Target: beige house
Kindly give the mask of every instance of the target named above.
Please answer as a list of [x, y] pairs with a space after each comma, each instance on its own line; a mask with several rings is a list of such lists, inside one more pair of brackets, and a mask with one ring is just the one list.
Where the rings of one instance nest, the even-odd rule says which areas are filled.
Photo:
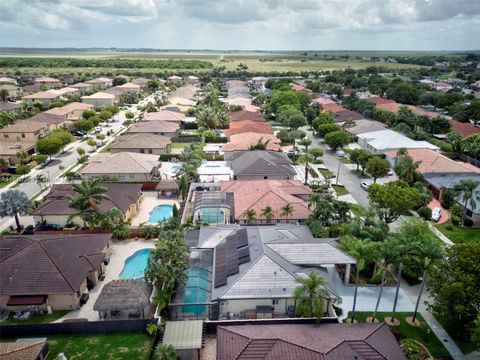
[[48, 107], [51, 102], [58, 101], [62, 95], [63, 94], [56, 92], [58, 91], [41, 91], [36, 93], [28, 95], [22, 97], [22, 100], [28, 103], [28, 104], [32, 104], [36, 101], [37, 101], [41, 102], [44, 108]]
[[49, 134], [49, 128], [48, 124], [40, 122], [35, 121], [23, 120], [18, 120], [14, 123], [4, 128], [0, 129], [0, 140], [10, 142], [32, 143], [36, 143], [39, 139]]
[[138, 134], [127, 134], [117, 137], [110, 147], [110, 153], [127, 152], [135, 152], [149, 154], [154, 154], [158, 155], [171, 152], [171, 140], [169, 137], [165, 136], [148, 133], [144, 134], [136, 133]]
[[118, 88], [128, 91], [130, 91], [137, 92], [137, 93], [141, 91], [141, 86], [137, 84], [126, 82], [128, 83], [126, 83], [122, 85], [118, 86]]
[[160, 164], [158, 155], [150, 154], [144, 154], [132, 152], [120, 152], [111, 154], [105, 153], [98, 154], [89, 160], [86, 166], [79, 171], [82, 176], [90, 178], [102, 178], [121, 181], [139, 181], [150, 180], [155, 177], [158, 177]]
[[112, 253], [110, 244], [111, 234], [79, 234], [57, 235], [38, 235], [0, 236], [0, 246], [2, 250], [2, 255], [0, 259], [0, 308], [10, 311], [23, 310], [37, 311], [58, 310], [74, 310], [80, 307], [80, 298], [85, 291], [95, 287], [106, 268], [104, 258]]
[[6, 90], [8, 93], [8, 98], [11, 99], [16, 99], [19, 94], [19, 89], [17, 86], [9, 84], [4, 84], [6, 85], [0, 85], [0, 90]]
[[74, 122], [82, 118], [83, 111], [90, 110], [94, 108], [94, 106], [90, 104], [77, 102], [73, 102], [60, 107], [53, 108], [44, 112], [46, 114], [57, 115], [65, 117], [67, 126], [71, 125]]
[[0, 77], [0, 84], [10, 84], [14, 85], [17, 84], [17, 81], [13, 78], [2, 76], [4, 77]]
[[17, 103], [10, 102], [0, 101], [0, 112], [13, 112], [21, 108], [21, 105]]
[[78, 89], [82, 95], [83, 94], [85, 93], [94, 87], [93, 86], [92, 84], [89, 84], [81, 82], [70, 86], [70, 87]]
[[104, 77], [100, 77], [98, 78], [86, 81], [85, 82], [86, 84], [90, 84], [91, 85], [95, 88], [102, 89], [112, 86], [112, 79]]
[[48, 88], [59, 88], [63, 85], [61, 81], [59, 79], [48, 77], [41, 77], [34, 80], [34, 83], [38, 85], [45, 86]]
[[59, 92], [62, 95], [60, 96], [76, 95], [80, 95], [81, 93], [79, 89], [75, 87], [66, 87], [56, 90], [51, 90], [52, 92], [55, 91]]
[[10, 164], [16, 164], [20, 162], [20, 161], [17, 155], [20, 151], [25, 151], [30, 154], [34, 154], [35, 142], [21, 141], [23, 142], [14, 142], [0, 141], [0, 158], [6, 159]]
[[103, 92], [98, 92], [89, 96], [82, 96], [82, 102], [89, 104], [90, 104], [96, 107], [104, 105], [114, 105], [115, 100], [115, 96], [114, 95]]
[[[70, 197], [74, 194], [73, 188], [71, 184], [52, 185], [51, 191], [46, 196], [42, 204], [36, 209], [32, 213], [35, 224], [43, 223], [50, 225], [54, 225], [59, 228], [65, 227], [67, 223], [72, 223], [81, 227], [85, 225], [83, 220], [77, 215], [78, 211], [69, 206]], [[141, 192], [142, 184], [110, 183], [105, 183], [100, 185], [105, 187], [109, 198], [102, 201], [98, 206], [99, 210], [104, 211], [114, 208], [118, 209], [122, 214], [124, 220], [132, 219], [138, 213], [142, 200], [142, 194]]]
[[177, 133], [180, 127], [180, 124], [175, 122], [156, 120], [152, 120], [148, 121], [143, 121], [136, 123], [130, 127], [129, 132], [130, 134], [137, 133], [149, 133], [161, 135], [170, 137], [174, 137]]
[[61, 115], [56, 115], [49, 113], [45, 112], [41, 112], [25, 120], [30, 121], [48, 125], [50, 131], [57, 129], [65, 128], [67, 126], [66, 121], [66, 117]]

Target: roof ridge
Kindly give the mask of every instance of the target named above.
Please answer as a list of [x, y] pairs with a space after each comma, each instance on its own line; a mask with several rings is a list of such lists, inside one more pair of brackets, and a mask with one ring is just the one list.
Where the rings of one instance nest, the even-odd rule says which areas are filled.
[[[26, 248], [32, 245], [34, 241], [34, 239], [31, 239], [27, 237], [21, 236], [19, 236], [19, 238], [23, 238], [29, 240], [27, 241], [31, 241], [30, 242], [21, 248], [16, 251], [13, 252], [2, 260], [0, 262], [1, 263], [5, 261], [21, 251], [22, 251]], [[3, 238], [3, 236], [0, 236], [0, 238]]]
[[242, 275], [242, 276], [238, 276], [232, 284], [225, 289], [219, 297], [219, 298], [227, 293], [239, 280], [243, 278], [244, 274], [245, 276], [251, 269], [265, 254], [264, 252], [263, 255], [258, 257], [255, 261], [251, 262], [250, 266], [248, 267]]

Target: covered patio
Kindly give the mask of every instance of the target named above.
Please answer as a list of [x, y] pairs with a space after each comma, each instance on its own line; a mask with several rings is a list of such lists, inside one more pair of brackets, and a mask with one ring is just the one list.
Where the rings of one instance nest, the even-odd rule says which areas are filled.
[[200, 359], [200, 349], [202, 348], [203, 322], [202, 320], [191, 320], [189, 321], [167, 321], [165, 328], [162, 344], [167, 345], [171, 345], [176, 351], [178, 359]]
[[148, 312], [150, 304], [150, 297], [152, 290], [149, 284], [144, 281], [139, 281], [131, 279], [123, 279], [119, 280], [112, 280], [104, 286], [93, 307], [93, 311], [98, 311], [100, 319], [111, 318], [145, 318], [145, 310]]
[[178, 197], [179, 191], [179, 185], [176, 181], [172, 180], [163, 180], [165, 181], [160, 181], [155, 188], [156, 189], [158, 198], [163, 198], [161, 197], [167, 198]]

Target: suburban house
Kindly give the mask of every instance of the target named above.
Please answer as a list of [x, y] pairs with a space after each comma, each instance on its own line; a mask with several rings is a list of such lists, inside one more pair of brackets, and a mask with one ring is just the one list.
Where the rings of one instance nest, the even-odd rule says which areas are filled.
[[[248, 210], [254, 210], [256, 214], [255, 219], [251, 222], [258, 223], [300, 222], [307, 220], [312, 212], [308, 206], [307, 201], [312, 192], [308, 186], [303, 185], [301, 181], [295, 180], [238, 180], [234, 181], [221, 182], [220, 187], [220, 191], [233, 194], [234, 204], [233, 218], [240, 223], [247, 223], [247, 218], [246, 214]], [[268, 206], [272, 207], [273, 217], [271, 220], [267, 220], [262, 214], [262, 210]], [[282, 214], [282, 207], [289, 203], [293, 209], [292, 214], [286, 215]]]
[[217, 326], [217, 337], [216, 348], [217, 360], [233, 360], [251, 357], [258, 360], [265, 359], [280, 359], [287, 360], [310, 359], [338, 360], [342, 359], [373, 359], [406, 360], [406, 357], [393, 334], [385, 323], [349, 324], [328, 324], [267, 324], [221, 326]]
[[16, 164], [20, 162], [20, 160], [16, 155], [21, 151], [25, 151], [29, 154], [33, 154], [35, 150], [35, 142], [30, 142], [26, 141], [16, 142], [4, 141], [0, 141], [0, 158], [6, 159], [10, 164]]
[[323, 106], [331, 104], [336, 104], [335, 101], [324, 95], [319, 95], [319, 96], [312, 100], [311, 104], [318, 104]]
[[200, 182], [209, 182], [228, 181], [233, 180], [233, 171], [226, 161], [208, 161], [204, 160], [197, 170], [199, 177]]
[[37, 122], [40, 123], [47, 124], [49, 128], [50, 131], [56, 129], [64, 128], [66, 125], [66, 117], [62, 115], [58, 115], [46, 112], [41, 112], [31, 117], [26, 119], [25, 121]]
[[229, 115], [231, 122], [241, 121], [245, 120], [256, 121], [266, 121], [262, 113], [242, 110], [243, 111], [230, 112]]
[[295, 305], [294, 292], [299, 285], [296, 279], [307, 276], [310, 271], [316, 271], [325, 281], [325, 289], [327, 293], [324, 303], [324, 317], [337, 317], [331, 305], [339, 298], [331, 282], [330, 272], [336, 272], [335, 265], [343, 265], [349, 267], [355, 263], [355, 259], [337, 249], [335, 239], [318, 239], [313, 237], [308, 227], [303, 225], [282, 224], [274, 226], [239, 226], [227, 225], [204, 227], [197, 232], [198, 240], [197, 248], [214, 250], [212, 271], [211, 296], [210, 301], [218, 304], [218, 319], [256, 319], [293, 317]]
[[250, 149], [250, 147], [255, 145], [260, 142], [264, 143], [268, 142], [266, 146], [267, 150], [276, 151], [281, 151], [281, 141], [275, 136], [271, 134], [261, 134], [253, 132], [246, 132], [244, 133], [231, 135], [228, 143], [223, 146], [223, 152], [236, 151], [246, 151]]
[[111, 79], [104, 77], [100, 77], [98, 78], [86, 81], [85, 82], [86, 84], [90, 84], [91, 85], [95, 88], [100, 89], [104, 89], [108, 87], [112, 86], [112, 79]]
[[182, 113], [177, 111], [165, 110], [161, 110], [163, 111], [153, 112], [146, 112], [143, 117], [141, 121], [167, 121], [171, 122], [180, 123], [185, 119], [185, 115]]
[[137, 93], [141, 91], [141, 86], [137, 84], [127, 82], [127, 83], [117, 86], [119, 88], [126, 91], [132, 91]]
[[136, 78], [131, 81], [131, 83], [138, 85], [143, 88], [146, 87], [149, 81], [149, 79], [143, 78]]
[[68, 125], [78, 120], [82, 119], [82, 115], [85, 110], [91, 110], [94, 106], [90, 104], [77, 102], [72, 102], [74, 103], [69, 103], [61, 107], [56, 107], [48, 110], [43, 113], [48, 114], [62, 116], [65, 118]]
[[82, 102], [93, 105], [93, 106], [98, 107], [104, 105], [114, 105], [115, 100], [115, 96], [111, 94], [103, 92], [98, 92], [88, 96], [82, 96]]
[[150, 133], [171, 137], [175, 137], [181, 125], [178, 123], [167, 121], [151, 120], [149, 121], [141, 121], [134, 124], [129, 128], [128, 132], [132, 134], [137, 133]]
[[21, 108], [21, 104], [10, 102], [0, 101], [0, 112], [12, 112], [17, 110]]
[[134, 152], [150, 154], [156, 154], [158, 155], [171, 152], [171, 139], [167, 136], [159, 135], [151, 133], [131, 133], [116, 137], [118, 138], [110, 145], [110, 153], [127, 152]]
[[291, 83], [290, 86], [294, 92], [300, 92], [306, 94], [312, 94], [313, 92], [313, 91], [301, 85], [293, 83]]
[[97, 285], [100, 278], [105, 271], [104, 259], [111, 254], [110, 244], [111, 234], [80, 234], [58, 235], [34, 235], [0, 236], [0, 307], [9, 311], [24, 310], [38, 311], [57, 310], [74, 310], [78, 308], [82, 294]]
[[160, 164], [158, 155], [148, 154], [143, 154], [132, 152], [121, 152], [117, 153], [101, 153], [89, 159], [86, 166], [78, 172], [83, 176], [88, 177], [103, 178], [122, 181], [135, 181], [150, 180], [159, 175], [159, 168]]
[[6, 84], [4, 85], [0, 85], [0, 90], [6, 90], [8, 94], [8, 99], [14, 100], [15, 99], [16, 99], [19, 94], [19, 89], [16, 85]]
[[62, 86], [63, 85], [61, 81], [59, 79], [48, 77], [41, 77], [35, 79], [34, 82], [37, 85], [44, 86], [48, 88], [58, 88]]
[[225, 136], [229, 137], [232, 135], [253, 132], [263, 134], [272, 134], [272, 127], [268, 122], [264, 121], [259, 121], [244, 120], [240, 121], [230, 122], [229, 128], [224, 131]]
[[364, 133], [357, 136], [360, 147], [373, 153], [383, 153], [390, 150], [397, 150], [401, 148], [412, 149], [424, 149], [439, 150], [438, 147], [426, 141], [419, 141], [413, 140], [398, 132], [389, 129]]
[[450, 120], [451, 127], [451, 131], [459, 133], [462, 137], [467, 137], [473, 134], [480, 133], [480, 128], [469, 122], [465, 123], [454, 120]]
[[292, 161], [286, 154], [279, 152], [257, 150], [255, 151], [237, 151], [229, 152], [224, 155], [224, 160], [230, 164], [234, 175], [233, 180], [250, 180], [273, 179], [282, 180], [284, 179], [293, 180], [297, 172], [294, 170]]
[[17, 82], [14, 78], [3, 76], [1, 77], [0, 78], [0, 84], [9, 84], [16, 85], [17, 83]]
[[75, 95], [80, 95], [81, 93], [79, 89], [75, 87], [65, 87], [55, 90], [49, 90], [52, 92], [61, 94], [62, 96]]
[[37, 140], [49, 134], [49, 128], [48, 124], [41, 122], [25, 120], [19, 120], [12, 124], [0, 129], [0, 137], [1, 141], [14, 142], [19, 142], [36, 143]]
[[94, 87], [92, 86], [94, 85], [86, 83], [82, 82], [77, 83], [72, 85], [70, 85], [70, 87], [78, 89], [82, 95], [83, 94], [85, 93]]
[[117, 104], [123, 104], [123, 95], [129, 90], [123, 89], [119, 88], [121, 87], [115, 86], [117, 87], [112, 87], [108, 89], [102, 91], [103, 93], [113, 95], [114, 97], [114, 103]]
[[355, 136], [360, 134], [378, 131], [385, 130], [387, 127], [383, 124], [381, 122], [364, 119], [359, 119], [361, 120], [355, 120], [353, 126], [348, 127], [344, 130], [348, 131], [351, 134]]
[[182, 77], [174, 75], [173, 75], [169, 77], [168, 77], [166, 82], [169, 84], [173, 84], [177, 83], [177, 82], [182, 80]]
[[[53, 225], [59, 228], [65, 227], [68, 223], [72, 223], [81, 227], [84, 226], [83, 220], [77, 215], [78, 211], [69, 207], [70, 197], [75, 194], [72, 184], [54, 184], [41, 205], [36, 209], [32, 213], [35, 224], [44, 224]], [[142, 184], [110, 183], [102, 183], [101, 186], [106, 188], [109, 199], [105, 199], [98, 205], [98, 209], [102, 211], [107, 211], [113, 208], [120, 210], [125, 221], [136, 216], [142, 200], [142, 194], [141, 192]]]
[[47, 108], [51, 102], [53, 102], [59, 100], [61, 96], [59, 93], [51, 91], [42, 91], [29, 95], [23, 96], [22, 99], [23, 100], [29, 104], [33, 104], [36, 100], [37, 101], [41, 102], [44, 108]]

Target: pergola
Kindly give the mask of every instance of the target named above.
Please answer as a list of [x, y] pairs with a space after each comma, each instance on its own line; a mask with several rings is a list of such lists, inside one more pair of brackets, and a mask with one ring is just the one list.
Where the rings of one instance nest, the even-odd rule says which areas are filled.
[[164, 195], [168, 193], [171, 193], [177, 195], [179, 191], [179, 185], [176, 181], [172, 180], [163, 180], [165, 181], [160, 181], [155, 188], [157, 192], [158, 197], [160, 197], [160, 195]]
[[145, 318], [144, 310], [150, 303], [151, 287], [144, 281], [139, 281], [131, 279], [125, 279], [121, 280], [112, 280], [103, 287], [93, 307], [94, 310], [99, 312], [100, 318], [105, 317], [108, 312], [117, 313], [124, 311], [133, 312], [137, 314], [141, 313], [143, 318]]
[[176, 351], [197, 350], [198, 356], [202, 346], [203, 320], [190, 320], [188, 321], [167, 321], [165, 328], [162, 344], [171, 345]]

